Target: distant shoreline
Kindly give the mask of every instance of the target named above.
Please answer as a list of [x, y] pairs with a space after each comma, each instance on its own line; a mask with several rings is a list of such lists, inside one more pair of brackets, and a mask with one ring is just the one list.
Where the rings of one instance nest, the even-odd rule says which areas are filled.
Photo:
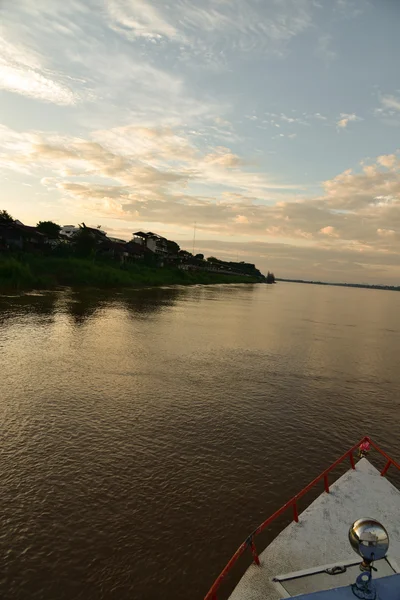
[[343, 287], [359, 288], [366, 289], [372, 289], [394, 291], [400, 291], [400, 286], [393, 286], [374, 284], [368, 284], [346, 283], [324, 282], [319, 281], [303, 280], [298, 279], [276, 278], [276, 281], [307, 284], [316, 285]]

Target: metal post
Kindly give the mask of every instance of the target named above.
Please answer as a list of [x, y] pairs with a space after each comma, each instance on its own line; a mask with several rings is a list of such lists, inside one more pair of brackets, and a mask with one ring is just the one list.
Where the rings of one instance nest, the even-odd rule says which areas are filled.
[[329, 493], [329, 487], [328, 476], [326, 473], [324, 476], [324, 484], [325, 492]]
[[355, 464], [353, 452], [351, 452], [349, 456], [352, 469], [355, 469]]
[[259, 558], [255, 544], [253, 536], [252, 536], [250, 541], [250, 545], [254, 563], [258, 566], [260, 566], [260, 562]]
[[299, 518], [298, 514], [297, 503], [298, 502], [294, 501], [293, 506], [293, 517], [295, 522], [299, 522]]
[[388, 460], [385, 466], [381, 472], [381, 476], [385, 476], [391, 464], [391, 460]]

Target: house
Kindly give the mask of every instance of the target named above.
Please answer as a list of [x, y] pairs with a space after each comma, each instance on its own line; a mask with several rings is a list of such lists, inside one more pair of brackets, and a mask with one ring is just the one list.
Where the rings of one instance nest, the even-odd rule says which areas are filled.
[[22, 222], [17, 220], [12, 222], [0, 224], [0, 234], [1, 246], [5, 249], [13, 249], [33, 251], [42, 250], [48, 242], [48, 238], [34, 227], [24, 225]]
[[115, 260], [119, 260], [123, 264], [129, 257], [129, 252], [127, 248], [125, 243], [121, 243], [113, 241], [105, 235], [103, 238], [99, 238], [98, 247], [98, 254], [106, 258], [111, 258]]
[[126, 244], [126, 240], [121, 239], [113, 237], [108, 236], [108, 239], [112, 241], [113, 242], [121, 244]]
[[151, 252], [143, 245], [132, 241], [125, 244], [125, 247], [129, 255], [132, 260], [139, 260], [144, 258], [146, 251]]
[[103, 240], [103, 239], [107, 238], [106, 232], [100, 229], [100, 227], [94, 228], [86, 226], [85, 223], [82, 223], [82, 226], [79, 227], [78, 230], [84, 229], [86, 233], [93, 235], [91, 236], [99, 240]]
[[[88, 227], [82, 222], [82, 226], [66, 225], [62, 226], [60, 233], [61, 237], [69, 239], [72, 239], [77, 232], [79, 232], [83, 228], [97, 237], [102, 236], [106, 236], [106, 232], [98, 228], [94, 228]], [[120, 241], [122, 240], [117, 240]]]
[[160, 236], [151, 232], [145, 233], [140, 231], [133, 234], [133, 242], [140, 245], [144, 246], [150, 250], [155, 254], [161, 258], [166, 258], [168, 254], [168, 246], [166, 238]]
[[79, 227], [76, 227], [72, 225], [66, 225], [62, 227], [60, 231], [60, 235], [61, 237], [71, 239], [74, 235], [76, 233], [79, 231]]

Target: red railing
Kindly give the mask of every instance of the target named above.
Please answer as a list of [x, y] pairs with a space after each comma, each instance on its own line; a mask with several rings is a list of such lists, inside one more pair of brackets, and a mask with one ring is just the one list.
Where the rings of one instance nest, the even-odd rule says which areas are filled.
[[256, 548], [254, 538], [258, 535], [274, 521], [291, 507], [293, 512], [293, 521], [298, 522], [299, 518], [297, 502], [301, 498], [318, 483], [323, 479], [325, 492], [329, 493], [329, 483], [328, 476], [331, 471], [348, 458], [349, 458], [351, 467], [355, 470], [355, 463], [353, 454], [359, 447], [362, 443], [367, 442], [385, 458], [387, 462], [381, 472], [382, 477], [386, 474], [391, 464], [400, 471], [400, 464], [395, 461], [367, 436], [351, 448], [310, 483], [266, 520], [245, 540], [237, 550], [218, 577], [205, 597], [205, 600], [217, 600], [217, 592], [223, 580], [247, 548], [250, 548], [253, 558], [253, 562], [258, 566], [260, 566], [259, 556]]

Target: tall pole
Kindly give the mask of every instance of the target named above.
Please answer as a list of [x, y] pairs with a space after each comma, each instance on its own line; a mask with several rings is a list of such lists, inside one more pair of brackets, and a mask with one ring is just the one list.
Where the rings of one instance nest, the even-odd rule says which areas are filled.
[[193, 244], [193, 252], [192, 252], [194, 256], [195, 248], [196, 232], [196, 221], [194, 224]]

